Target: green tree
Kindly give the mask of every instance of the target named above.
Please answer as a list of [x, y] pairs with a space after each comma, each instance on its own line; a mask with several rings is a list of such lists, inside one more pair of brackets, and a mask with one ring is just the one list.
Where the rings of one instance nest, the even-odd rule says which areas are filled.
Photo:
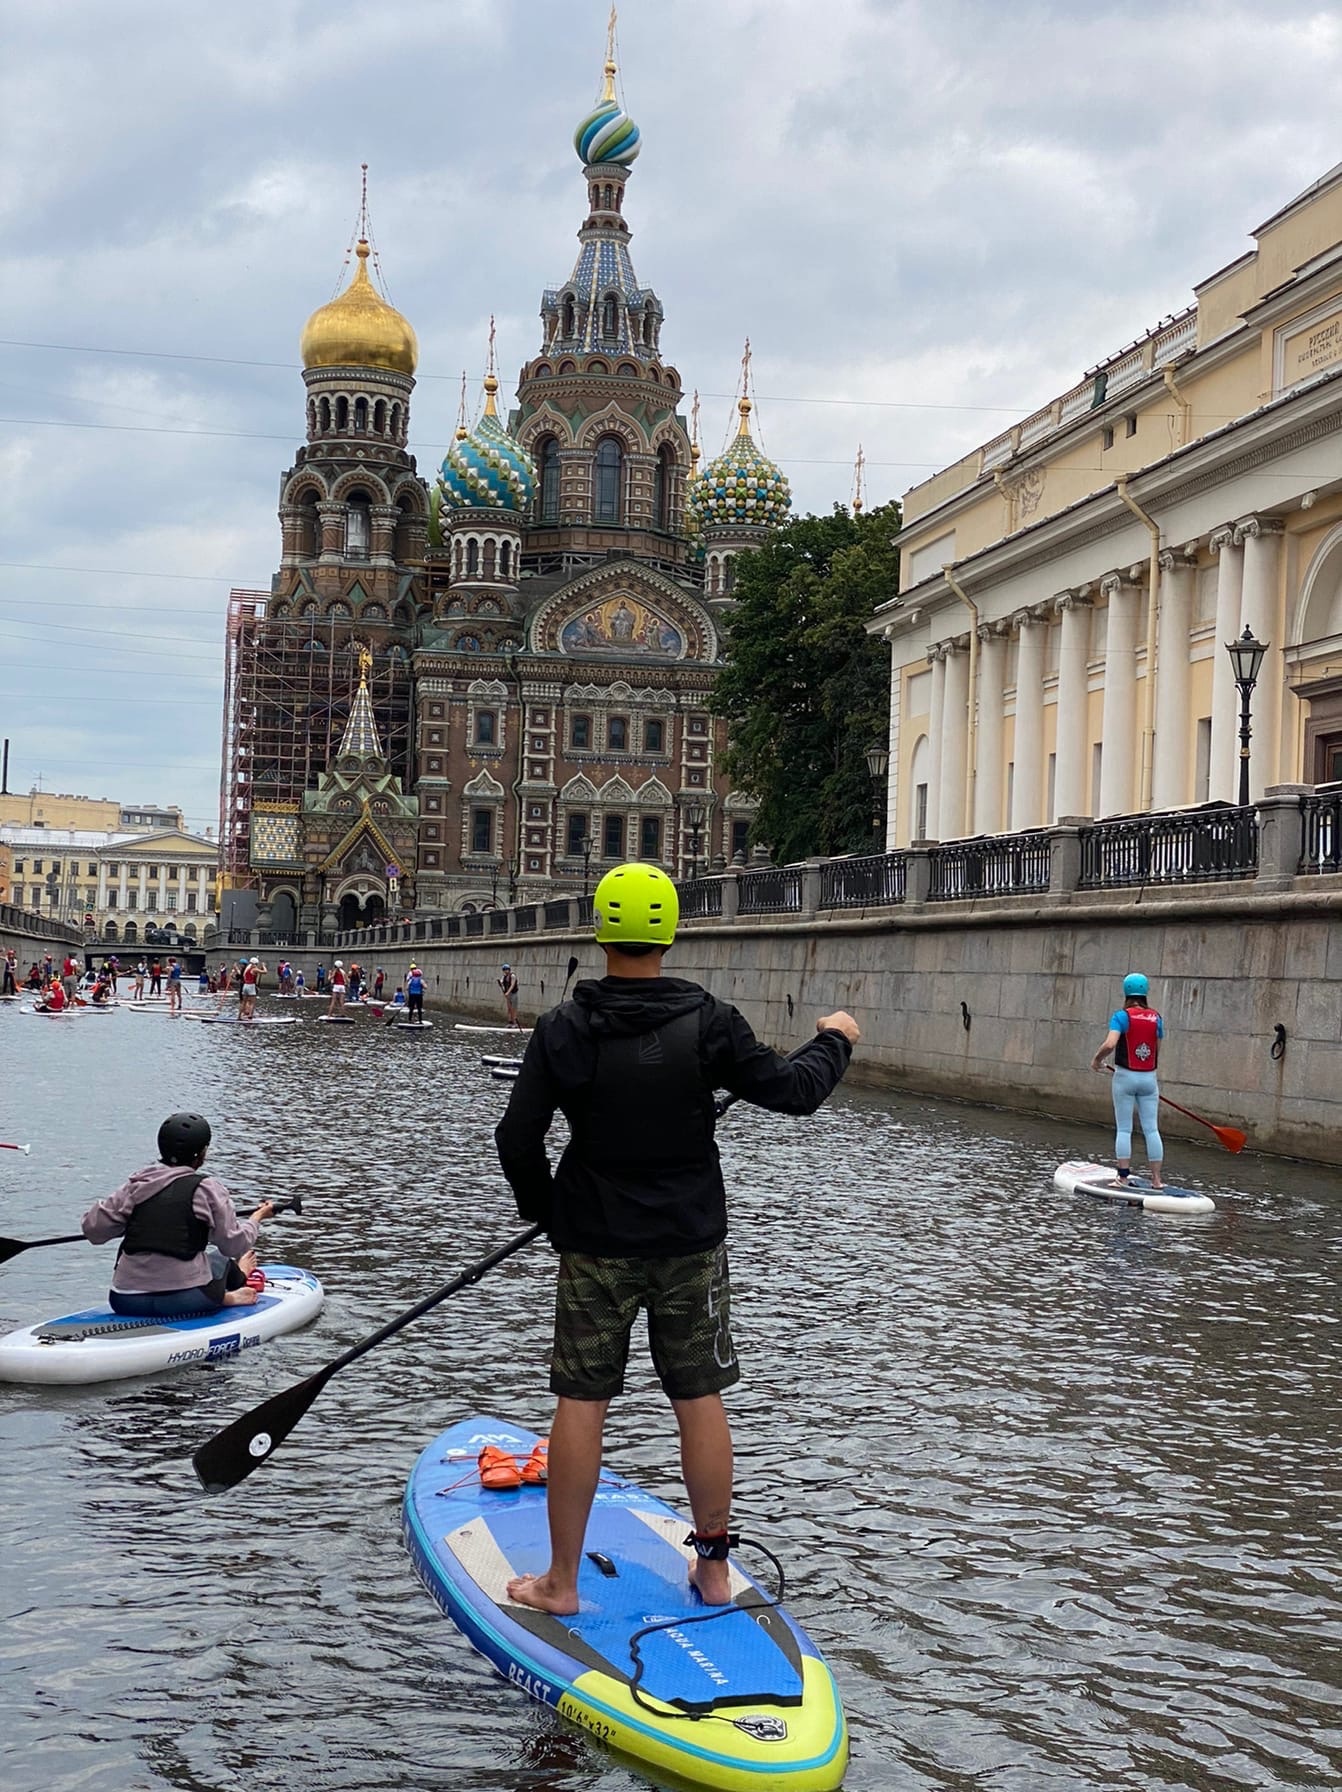
[[891, 543], [900, 526], [899, 506], [893, 503], [857, 517], [836, 504], [833, 515], [795, 518], [758, 550], [737, 557], [724, 667], [715, 684], [711, 708], [729, 722], [728, 770], [737, 786], [760, 800], [752, 836], [769, 843], [778, 862], [868, 848], [873, 844], [871, 781], [864, 757], [869, 746], [886, 740], [888, 724], [889, 652], [885, 644], [865, 631], [875, 607], [897, 591], [898, 555]]

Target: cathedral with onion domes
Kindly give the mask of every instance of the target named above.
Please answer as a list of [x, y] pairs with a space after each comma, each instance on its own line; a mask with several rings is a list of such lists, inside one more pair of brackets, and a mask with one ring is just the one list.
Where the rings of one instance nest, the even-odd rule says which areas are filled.
[[307, 437], [281, 482], [282, 561], [269, 593], [235, 593], [230, 613], [223, 840], [229, 882], [256, 891], [258, 931], [278, 943], [316, 942], [391, 914], [469, 913], [585, 891], [611, 862], [643, 857], [679, 879], [745, 851], [754, 804], [725, 777], [723, 726], [707, 708], [731, 607], [733, 561], [788, 517], [789, 485], [753, 439], [748, 379], [743, 379], [736, 438], [702, 470], [679, 371], [665, 351], [663, 303], [634, 271], [625, 201], [642, 136], [617, 97], [612, 35], [601, 94], [574, 133], [587, 199], [571, 273], [542, 296], [540, 339], [504, 415], [492, 344], [481, 415], [461, 425], [438, 471], [426, 480], [407, 448], [418, 348], [414, 329], [374, 284], [367, 228], [361, 229], [350, 283], [310, 318], [301, 337]]

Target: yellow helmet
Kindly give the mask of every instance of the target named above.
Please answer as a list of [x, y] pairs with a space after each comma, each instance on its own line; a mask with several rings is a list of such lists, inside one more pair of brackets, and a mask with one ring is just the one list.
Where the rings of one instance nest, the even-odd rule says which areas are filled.
[[634, 862], [615, 867], [601, 878], [592, 901], [596, 942], [617, 947], [624, 945], [650, 945], [668, 947], [674, 939], [679, 917], [679, 902], [674, 884], [665, 872], [649, 864]]

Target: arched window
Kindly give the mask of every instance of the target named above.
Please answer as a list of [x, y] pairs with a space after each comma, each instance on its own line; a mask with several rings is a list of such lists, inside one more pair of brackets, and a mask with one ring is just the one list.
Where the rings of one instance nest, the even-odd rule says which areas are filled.
[[345, 542], [345, 552], [348, 557], [366, 557], [371, 549], [371, 501], [368, 493], [360, 489], [350, 493], [347, 498]]
[[478, 574], [480, 567], [480, 553], [478, 539], [473, 537], [468, 540], [466, 548], [466, 575], [470, 576]]
[[366, 398], [361, 396], [355, 400], [353, 416], [353, 425], [356, 432], [366, 431], [368, 426], [368, 402]]
[[403, 564], [410, 559], [414, 532], [415, 514], [410, 501], [403, 496], [398, 502], [394, 542], [394, 556], [398, 564]]
[[595, 498], [594, 513], [596, 522], [618, 523], [622, 516], [623, 470], [624, 455], [622, 445], [616, 438], [607, 436], [598, 443], [595, 462]]
[[615, 294], [607, 294], [602, 303], [602, 335], [605, 340], [614, 341], [618, 336], [618, 302]]
[[559, 521], [560, 510], [560, 471], [559, 446], [556, 438], [549, 436], [539, 445], [538, 456], [540, 479], [540, 521], [552, 523]]
[[393, 440], [400, 444], [402, 437], [402, 406], [398, 403], [393, 403], [391, 410], [391, 416], [390, 429]]
[[310, 399], [307, 408], [309, 435], [315, 435], [317, 431], [317, 419], [318, 415], [316, 401]]
[[337, 430], [344, 431], [348, 429], [349, 423], [349, 402], [347, 397], [339, 396], [336, 401], [335, 412], [335, 423]]
[[572, 339], [576, 333], [576, 309], [574, 297], [570, 294], [565, 297], [563, 305], [562, 324], [562, 334], [565, 339]]
[[375, 404], [373, 415], [373, 425], [374, 433], [380, 436], [385, 434], [386, 426], [387, 409], [386, 400], [378, 399]]
[[319, 408], [319, 425], [321, 432], [326, 433], [331, 430], [332, 417], [330, 401], [328, 397], [324, 396], [320, 399]]
[[675, 470], [675, 458], [672, 449], [664, 444], [658, 454], [656, 469], [655, 502], [655, 526], [660, 530], [669, 530], [671, 526], [672, 496]]
[[511, 571], [511, 545], [507, 540], [499, 545], [499, 576], [503, 579], [508, 579]]
[[650, 303], [645, 308], [643, 319], [642, 337], [644, 345], [651, 347], [655, 344], [655, 313]]

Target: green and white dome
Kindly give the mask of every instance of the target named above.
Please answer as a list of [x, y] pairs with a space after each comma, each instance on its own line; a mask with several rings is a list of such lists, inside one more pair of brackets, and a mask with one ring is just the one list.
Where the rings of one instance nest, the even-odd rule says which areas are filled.
[[692, 486], [688, 501], [699, 527], [705, 530], [722, 527], [777, 527], [786, 521], [791, 509], [791, 490], [785, 475], [756, 445], [749, 431], [750, 400], [743, 396], [739, 401], [740, 424], [737, 436], [724, 453], [712, 461]]

